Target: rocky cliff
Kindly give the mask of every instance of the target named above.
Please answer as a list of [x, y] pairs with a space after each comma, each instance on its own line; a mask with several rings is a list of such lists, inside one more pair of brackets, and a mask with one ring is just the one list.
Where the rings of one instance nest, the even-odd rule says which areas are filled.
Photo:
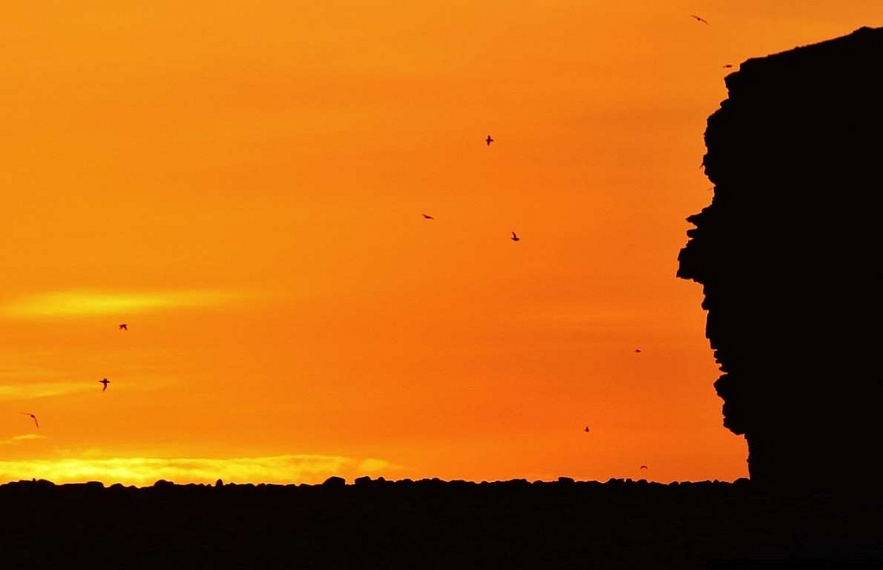
[[679, 255], [678, 277], [702, 283], [707, 317], [706, 333], [723, 374], [714, 384], [723, 404], [724, 426], [748, 440], [750, 479], [764, 484], [821, 489], [860, 484], [880, 486], [874, 455], [883, 439], [882, 376], [878, 366], [883, 276], [880, 208], [875, 196], [883, 187], [883, 28], [863, 28], [843, 37], [744, 62], [738, 71], [726, 77], [728, 97], [707, 120], [705, 173], [715, 186], [711, 205], [686, 219], [695, 225]]

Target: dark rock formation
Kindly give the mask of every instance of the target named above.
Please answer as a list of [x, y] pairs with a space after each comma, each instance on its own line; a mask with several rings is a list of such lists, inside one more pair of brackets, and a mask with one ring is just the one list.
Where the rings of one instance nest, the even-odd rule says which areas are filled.
[[716, 186], [711, 205], [687, 219], [697, 227], [687, 232], [691, 239], [680, 253], [678, 276], [702, 283], [705, 297], [702, 305], [708, 312], [706, 333], [723, 374], [714, 385], [723, 403], [724, 426], [748, 439], [750, 479], [763, 484], [821, 489], [858, 486], [878, 488], [880, 478], [871, 460], [883, 439], [883, 425], [878, 416], [881, 404], [881, 374], [877, 363], [881, 316], [881, 226], [875, 193], [883, 189], [883, 28], [862, 28], [847, 36], [746, 62], [726, 79], [728, 97], [707, 121], [705, 173]]
[[346, 481], [341, 477], [336, 476], [332, 476], [324, 481], [323, 485], [333, 487], [340, 487], [345, 485]]

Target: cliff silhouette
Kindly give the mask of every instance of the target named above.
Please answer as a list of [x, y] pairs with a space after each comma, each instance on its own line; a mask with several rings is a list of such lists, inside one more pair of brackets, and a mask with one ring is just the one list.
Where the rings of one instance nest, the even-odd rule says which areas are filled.
[[751, 482], [773, 487], [830, 490], [854, 488], [880, 489], [873, 454], [883, 440], [883, 423], [878, 419], [883, 381], [878, 365], [881, 313], [881, 252], [880, 211], [874, 195], [883, 188], [881, 160], [883, 125], [883, 28], [861, 28], [846, 36], [747, 61], [725, 79], [729, 96], [707, 120], [704, 172], [714, 184], [712, 204], [686, 219], [695, 225], [679, 255], [678, 277], [702, 283], [707, 317], [706, 334], [723, 373], [714, 385], [723, 402], [724, 426], [747, 439]]

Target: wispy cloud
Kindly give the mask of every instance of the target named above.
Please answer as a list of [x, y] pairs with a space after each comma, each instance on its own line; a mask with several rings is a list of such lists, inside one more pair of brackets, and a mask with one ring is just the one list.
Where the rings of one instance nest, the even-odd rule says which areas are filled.
[[[54, 397], [87, 392], [99, 392], [102, 386], [97, 382], [99, 377], [89, 378], [82, 375], [49, 371], [28, 374], [28, 368], [18, 372], [0, 370], [0, 401], [29, 400]], [[175, 384], [178, 380], [174, 374], [158, 374], [152, 371], [144, 372], [135, 370], [127, 372], [126, 382], [114, 385], [114, 391], [141, 392], [149, 392]], [[38, 376], [44, 376], [45, 380]]]
[[79, 317], [109, 315], [129, 315], [167, 309], [208, 307], [228, 304], [245, 297], [242, 293], [214, 290], [194, 290], [163, 292], [105, 292], [76, 290], [49, 292], [25, 296], [8, 302], [0, 307], [0, 314], [10, 318]]
[[349, 480], [362, 475], [387, 473], [398, 469], [385, 461], [374, 458], [354, 458], [330, 455], [280, 455], [276, 456], [228, 458], [148, 458], [134, 457], [124, 458], [66, 457], [55, 459], [0, 461], [0, 482], [37, 478], [59, 483], [100, 481], [106, 484], [121, 483], [126, 485], [147, 486], [161, 479], [178, 483], [212, 483], [218, 479], [236, 483], [274, 483], [278, 484], [301, 483], [318, 483], [335, 474]]
[[95, 390], [91, 383], [87, 384], [83, 382], [50, 382], [48, 383], [6, 384], [0, 384], [0, 401], [6, 400], [31, 399], [56, 396], [80, 392], [93, 391]]
[[7, 445], [15, 445], [20, 444], [27, 441], [46, 439], [46, 436], [35, 434], [24, 434], [11, 437], [0, 441], [0, 446]]

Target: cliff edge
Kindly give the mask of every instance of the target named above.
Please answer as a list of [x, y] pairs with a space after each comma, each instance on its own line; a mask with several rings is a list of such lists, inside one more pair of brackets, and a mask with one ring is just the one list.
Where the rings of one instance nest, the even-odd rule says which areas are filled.
[[715, 186], [711, 205], [686, 219], [695, 226], [679, 256], [678, 277], [702, 283], [707, 314], [706, 334], [723, 375], [713, 384], [723, 403], [724, 426], [747, 439], [750, 479], [761, 484], [822, 490], [855, 486], [880, 487], [872, 456], [883, 440], [883, 422], [880, 418], [882, 377], [878, 366], [882, 286], [880, 210], [875, 195], [883, 185], [883, 28], [861, 28], [846, 36], [747, 61], [725, 79], [729, 96], [706, 121], [704, 171]]

